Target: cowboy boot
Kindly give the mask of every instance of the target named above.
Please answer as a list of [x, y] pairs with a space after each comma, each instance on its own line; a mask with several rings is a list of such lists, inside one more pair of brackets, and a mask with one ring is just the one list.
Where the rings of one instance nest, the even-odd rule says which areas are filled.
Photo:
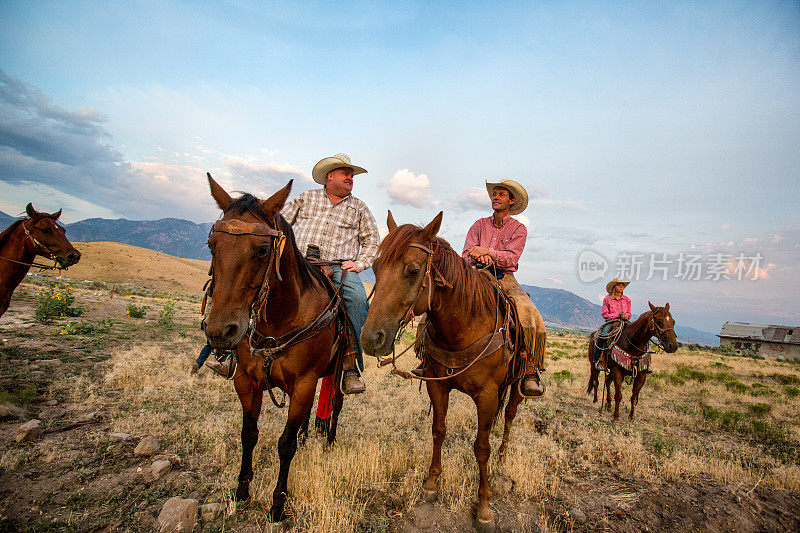
[[546, 392], [546, 385], [540, 375], [539, 369], [533, 363], [529, 355], [525, 359], [526, 368], [525, 369], [525, 374], [520, 383], [520, 392], [523, 397], [528, 398], [533, 398], [540, 397]]
[[417, 367], [410, 371], [413, 375], [420, 377], [424, 377], [424, 367], [425, 369], [424, 361], [420, 360], [420, 362]]
[[234, 360], [232, 353], [224, 352], [223, 360], [219, 360], [219, 353], [216, 358], [206, 362], [205, 366], [216, 373], [225, 378], [228, 379], [232, 376], [233, 371], [235, 371]]
[[366, 386], [357, 368], [355, 359], [356, 357], [356, 351], [349, 346], [343, 362], [343, 373], [341, 387], [343, 394], [358, 394], [362, 393], [366, 390]]

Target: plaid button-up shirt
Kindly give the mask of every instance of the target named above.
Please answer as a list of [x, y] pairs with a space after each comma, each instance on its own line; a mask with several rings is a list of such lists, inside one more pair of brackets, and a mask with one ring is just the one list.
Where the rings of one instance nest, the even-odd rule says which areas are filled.
[[355, 262], [359, 269], [363, 270], [371, 266], [376, 256], [379, 243], [379, 236], [376, 221], [365, 203], [351, 195], [334, 204], [327, 195], [324, 189], [320, 188], [301, 193], [290, 203], [285, 206], [281, 213], [293, 228], [298, 247], [304, 255], [308, 245], [312, 244], [320, 247], [320, 259], [324, 261], [350, 260]]

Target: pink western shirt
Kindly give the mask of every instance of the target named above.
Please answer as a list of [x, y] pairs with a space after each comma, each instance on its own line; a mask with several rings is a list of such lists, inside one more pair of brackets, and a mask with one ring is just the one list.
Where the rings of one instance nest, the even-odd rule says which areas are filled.
[[609, 294], [604, 298], [602, 306], [602, 315], [605, 320], [612, 320], [619, 317], [620, 313], [625, 312], [631, 318], [631, 300], [623, 294], [620, 298], [615, 298]]
[[489, 255], [495, 263], [498, 269], [507, 272], [517, 272], [519, 259], [524, 249], [527, 236], [527, 230], [525, 226], [509, 216], [504, 217], [500, 226], [496, 226], [493, 221], [493, 216], [479, 219], [472, 225], [467, 234], [462, 255], [471, 265], [477, 262], [469, 256], [468, 251], [475, 246], [483, 246], [489, 249]]

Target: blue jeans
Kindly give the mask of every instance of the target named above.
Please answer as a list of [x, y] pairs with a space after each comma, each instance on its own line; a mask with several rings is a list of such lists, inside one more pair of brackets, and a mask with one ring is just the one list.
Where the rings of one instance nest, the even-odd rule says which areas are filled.
[[202, 367], [205, 362], [211, 353], [212, 349], [210, 345], [206, 344], [202, 349], [196, 361], [197, 367]]
[[[356, 353], [356, 362], [360, 370], [363, 370], [363, 352], [360, 337], [361, 331], [366, 320], [368, 308], [366, 292], [358, 274], [351, 271], [345, 271], [345, 279], [343, 289], [343, 295], [345, 307], [349, 320], [353, 328]], [[342, 270], [340, 266], [333, 266], [334, 273], [332, 279], [335, 287], [338, 288], [341, 282]]]

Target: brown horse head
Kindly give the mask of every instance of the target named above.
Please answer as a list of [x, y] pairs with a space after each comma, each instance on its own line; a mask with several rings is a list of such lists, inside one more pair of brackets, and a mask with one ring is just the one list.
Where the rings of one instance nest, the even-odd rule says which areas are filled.
[[378, 256], [373, 265], [376, 280], [373, 297], [366, 322], [361, 333], [362, 346], [365, 352], [379, 358], [391, 352], [397, 332], [409, 311], [419, 315], [426, 311], [429, 301], [429, 291], [433, 288], [423, 286], [433, 274], [430, 270], [431, 257], [435, 239], [441, 225], [443, 214], [441, 211], [425, 228], [409, 224], [398, 226], [389, 210], [387, 222], [389, 233], [379, 247]]
[[649, 326], [651, 334], [657, 337], [666, 352], [673, 353], [678, 349], [679, 345], [674, 329], [675, 325], [675, 321], [669, 310], [669, 302], [663, 307], [657, 307], [648, 301], [649, 306], [652, 313]]
[[63, 210], [53, 213], [37, 212], [29, 202], [26, 207], [26, 211], [29, 218], [20, 222], [22, 227], [30, 238], [28, 244], [35, 254], [51, 258], [59, 263], [62, 268], [66, 268], [77, 263], [82, 255], [66, 237], [64, 228], [56, 222]]
[[275, 227], [282, 209], [291, 190], [292, 181], [268, 199], [264, 201], [246, 193], [234, 200], [208, 173], [208, 177], [211, 193], [223, 214], [210, 233], [208, 244], [212, 255], [212, 296], [208, 314], [205, 320], [205, 332], [209, 342], [213, 347], [231, 349], [238, 344], [247, 330], [252, 308], [264, 285], [274, 286], [277, 275], [277, 267], [267, 271], [269, 265], [277, 264], [282, 248], [279, 237], [280, 229]]

